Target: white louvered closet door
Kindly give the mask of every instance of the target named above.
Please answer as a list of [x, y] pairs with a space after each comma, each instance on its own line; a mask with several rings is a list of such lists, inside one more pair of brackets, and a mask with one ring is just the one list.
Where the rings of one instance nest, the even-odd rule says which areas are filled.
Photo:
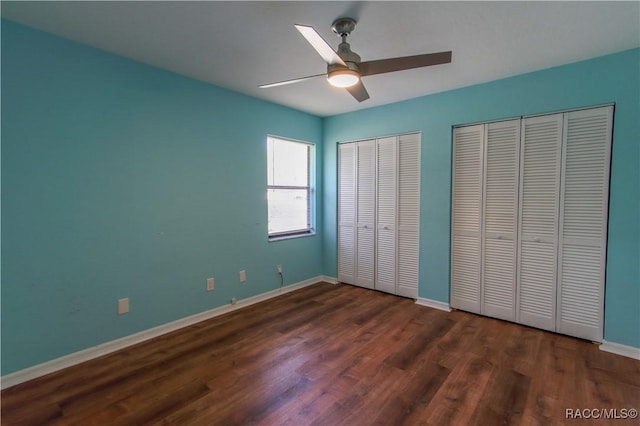
[[390, 137], [377, 140], [377, 195], [376, 258], [375, 290], [396, 294], [396, 223], [397, 189], [397, 137]]
[[356, 244], [356, 143], [339, 144], [338, 208], [338, 281], [350, 284], [355, 284], [355, 270], [356, 266], [355, 262]]
[[560, 249], [559, 253], [557, 331], [598, 342], [602, 342], [603, 334], [604, 280], [606, 255], [609, 177], [613, 106], [566, 113], [564, 128], [563, 165], [560, 216]]
[[357, 219], [356, 268], [355, 284], [370, 289], [374, 289], [375, 263], [375, 213], [376, 175], [375, 171], [376, 163], [376, 140], [371, 140], [357, 142], [357, 193], [356, 197], [357, 201], [356, 215]]
[[522, 132], [520, 186], [518, 279], [517, 286], [517, 308], [518, 322], [539, 328], [550, 330], [555, 330], [556, 285], [559, 201], [563, 113], [523, 119]]
[[419, 266], [419, 235], [420, 213], [420, 134], [416, 133], [398, 136], [398, 200], [397, 273], [397, 294], [405, 297], [418, 298]]
[[514, 321], [516, 317], [516, 240], [517, 234], [518, 182], [520, 134], [520, 119], [486, 124], [485, 144], [484, 185], [482, 254], [481, 311], [483, 315]]
[[454, 128], [453, 172], [451, 259], [451, 306], [460, 309], [476, 313], [481, 313], [480, 295], [481, 269], [481, 227], [484, 125]]

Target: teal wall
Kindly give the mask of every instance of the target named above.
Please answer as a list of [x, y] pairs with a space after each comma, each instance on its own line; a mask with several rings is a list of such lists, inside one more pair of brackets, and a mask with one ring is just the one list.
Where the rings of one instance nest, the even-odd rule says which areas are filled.
[[388, 105], [327, 118], [324, 127], [324, 154], [325, 274], [336, 276], [336, 186], [337, 142], [415, 131], [422, 131], [420, 272], [419, 297], [449, 302], [450, 213], [452, 126], [461, 124], [562, 110], [616, 102], [611, 177], [609, 229], [605, 308], [605, 340], [640, 348], [640, 211], [639, 171], [640, 117], [640, 48], [586, 61]]
[[[270, 134], [317, 143], [321, 155], [323, 119], [237, 94], [2, 20], [2, 290], [2, 375], [228, 303], [231, 297], [241, 299], [280, 287], [275, 265], [283, 264], [285, 285], [323, 274], [322, 235], [269, 243], [267, 239], [266, 182], [266, 136]], [[126, 297], [131, 299], [131, 313], [116, 316], [116, 299]], [[217, 289], [206, 293], [204, 280], [214, 275]], [[322, 232], [322, 199], [318, 198], [318, 232]], [[240, 285], [237, 273], [246, 269], [248, 281]], [[317, 163], [319, 184], [323, 180]]]
[[[362, 111], [323, 119], [237, 94], [2, 20], [2, 156], [1, 165], [2, 205], [1, 316], [3, 375], [228, 303], [231, 296], [241, 299], [279, 287], [275, 264], [283, 264], [286, 284], [323, 274], [336, 276], [336, 142], [413, 131], [423, 133], [420, 277], [419, 296], [445, 302], [449, 300], [449, 243], [451, 132], [452, 125], [616, 102], [607, 275], [605, 339], [640, 348], [639, 201], [640, 88], [638, 83], [640, 53], [638, 49], [575, 64]], [[266, 236], [266, 139], [267, 133], [317, 143], [317, 236], [269, 243]], [[116, 316], [116, 299], [131, 297], [131, 313]], [[205, 278], [216, 277], [216, 291], [205, 292]], [[237, 272], [245, 268], [249, 281], [239, 284]]]

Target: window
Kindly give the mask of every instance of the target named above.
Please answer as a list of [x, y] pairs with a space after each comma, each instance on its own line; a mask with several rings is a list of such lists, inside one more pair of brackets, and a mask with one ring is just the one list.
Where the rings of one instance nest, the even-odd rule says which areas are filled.
[[267, 144], [268, 171], [267, 190], [268, 214], [268, 234], [270, 239], [308, 235], [313, 234], [312, 221], [312, 215], [311, 166], [314, 146], [311, 144], [272, 137], [268, 137]]

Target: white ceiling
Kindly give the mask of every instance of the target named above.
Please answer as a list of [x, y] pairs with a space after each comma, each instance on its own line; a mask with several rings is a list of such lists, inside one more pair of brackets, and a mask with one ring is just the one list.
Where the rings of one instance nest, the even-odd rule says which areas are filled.
[[[135, 60], [252, 96], [322, 116], [327, 116], [389, 103], [582, 60], [640, 46], [640, 2], [324, 2], [154, 2], [15, 2], [1, 1], [1, 13], [3, 17]], [[324, 62], [293, 26], [297, 23], [311, 25], [336, 49], [339, 40], [329, 27], [340, 16], [354, 17], [359, 23], [348, 42], [364, 61], [448, 50], [454, 51], [451, 64], [362, 78], [372, 98], [360, 104], [344, 90], [332, 87], [322, 77], [291, 85], [259, 90], [260, 84], [321, 73], [326, 70]]]

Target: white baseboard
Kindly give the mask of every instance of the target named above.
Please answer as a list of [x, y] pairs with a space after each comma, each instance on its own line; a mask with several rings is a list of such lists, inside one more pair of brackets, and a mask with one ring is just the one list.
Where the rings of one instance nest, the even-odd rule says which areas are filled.
[[418, 297], [415, 303], [419, 305], [428, 307], [448, 312], [452, 312], [449, 304], [444, 302], [442, 302], [430, 299], [422, 298]]
[[338, 282], [337, 278], [333, 277], [325, 276], [320, 276], [317, 278], [321, 281], [323, 281], [332, 284], [337, 284]]
[[603, 343], [599, 346], [600, 350], [620, 355], [638, 360], [640, 360], [640, 348], [624, 345], [603, 340]]
[[188, 326], [247, 306], [251, 305], [321, 282], [336, 283], [335, 279], [324, 276], [318, 276], [293, 284], [289, 285], [261, 294], [237, 301], [236, 305], [225, 305], [146, 330], [96, 346], [89, 348], [37, 365], [0, 377], [0, 389], [4, 389], [45, 375], [113, 352]]

